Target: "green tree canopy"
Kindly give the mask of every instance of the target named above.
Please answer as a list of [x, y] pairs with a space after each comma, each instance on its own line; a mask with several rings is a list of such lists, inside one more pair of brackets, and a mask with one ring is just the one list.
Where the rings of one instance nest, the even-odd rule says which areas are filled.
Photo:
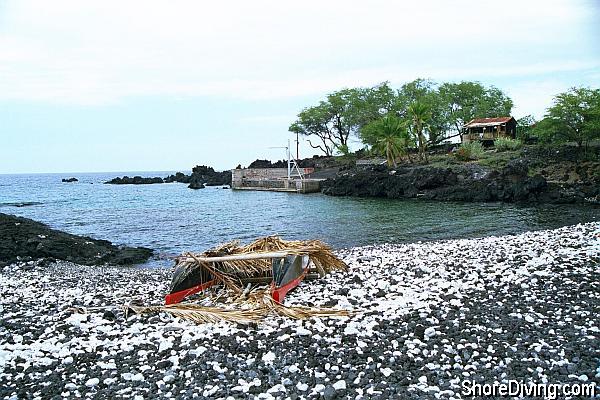
[[379, 119], [388, 112], [395, 102], [394, 93], [387, 82], [385, 82], [372, 88], [356, 88], [339, 90], [328, 95], [326, 100], [322, 101], [316, 106], [306, 108], [299, 113], [296, 121], [289, 127], [289, 131], [318, 139], [315, 144], [308, 138], [309, 144], [314, 148], [320, 149], [327, 155], [332, 155], [335, 149], [342, 148], [348, 148], [348, 141], [351, 135], [357, 135], [360, 128], [375, 120]]
[[307, 136], [313, 136], [317, 137], [319, 141], [317, 144], [313, 144], [310, 139], [308, 141], [311, 147], [319, 149], [329, 156], [333, 154], [333, 150], [337, 144], [334, 140], [331, 130], [330, 121], [331, 117], [329, 113], [328, 106], [325, 102], [321, 102], [318, 106], [310, 107], [303, 110], [299, 113], [297, 121], [290, 125], [289, 131]]
[[535, 131], [542, 140], [554, 142], [563, 142], [574, 141], [580, 147], [592, 140], [600, 138], [600, 89], [578, 88], [572, 88], [566, 92], [561, 93], [555, 96], [552, 106], [548, 108], [544, 119], [536, 126]]
[[446, 105], [445, 116], [446, 121], [453, 126], [456, 134], [460, 134], [464, 125], [471, 120], [475, 118], [510, 116], [513, 105], [512, 100], [498, 88], [492, 86], [487, 88], [478, 82], [463, 81], [459, 83], [443, 83], [439, 88], [439, 93]]
[[298, 119], [289, 127], [289, 131], [307, 136], [315, 136], [320, 140], [316, 145], [309, 139], [308, 141], [311, 147], [320, 149], [327, 155], [332, 155], [334, 150], [341, 146], [347, 146], [349, 137], [352, 133], [356, 132], [360, 123], [361, 103], [362, 89], [344, 89], [339, 91], [329, 94], [325, 100], [320, 102], [317, 106], [306, 108], [298, 114]]
[[536, 124], [535, 118], [531, 115], [527, 115], [522, 117], [517, 120], [517, 131], [516, 133], [517, 139], [524, 141], [531, 137], [532, 130]]
[[389, 114], [384, 117], [373, 121], [362, 128], [360, 133], [362, 141], [366, 144], [370, 145], [374, 151], [386, 157], [388, 166], [397, 166], [397, 160], [404, 155], [408, 155], [408, 149], [413, 143], [409, 133], [403, 121], [399, 118], [391, 114]]
[[359, 89], [360, 93], [357, 104], [359, 110], [357, 115], [359, 127], [363, 127], [371, 122], [381, 118], [387, 115], [391, 112], [395, 110], [397, 99], [395, 90], [390, 87], [389, 82], [384, 82], [371, 88], [365, 88]]
[[416, 101], [408, 107], [408, 119], [410, 122], [410, 130], [418, 145], [419, 154], [419, 158], [427, 162], [427, 156], [426, 152], [427, 146], [427, 141], [425, 136], [425, 132], [430, 126], [429, 124], [432, 119], [431, 115], [431, 111], [428, 104]]
[[446, 117], [446, 105], [443, 98], [439, 94], [437, 86], [432, 80], [417, 79], [413, 81], [405, 84], [398, 90], [398, 99], [396, 105], [398, 112], [404, 119], [408, 121], [412, 120], [413, 116], [410, 111], [411, 105], [418, 103], [422, 106], [428, 109], [428, 116], [426, 136], [424, 138], [429, 144], [434, 145], [439, 143], [445, 139], [451, 126]]
[[[485, 87], [477, 82], [446, 83], [439, 85], [430, 80], [417, 79], [401, 86], [399, 90], [394, 90], [387, 81], [373, 87], [344, 89], [330, 94], [315, 106], [306, 108], [299, 113], [297, 120], [288, 128], [292, 132], [307, 136], [309, 144], [330, 156], [338, 148], [348, 148], [348, 141], [351, 136], [358, 135], [364, 127], [387, 116], [394, 115], [405, 123], [414, 134], [415, 141], [419, 143], [421, 159], [427, 146], [437, 144], [461, 133], [463, 125], [471, 119], [481, 117], [493, 117], [510, 115], [512, 107], [512, 100], [500, 90], [494, 87]], [[361, 138], [369, 137], [368, 133]], [[415, 111], [419, 112], [415, 118]]]

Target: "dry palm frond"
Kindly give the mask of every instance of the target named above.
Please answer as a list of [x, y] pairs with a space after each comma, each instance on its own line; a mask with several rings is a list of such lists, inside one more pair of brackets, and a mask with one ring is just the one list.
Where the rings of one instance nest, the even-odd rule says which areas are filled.
[[347, 317], [351, 315], [351, 312], [347, 310], [343, 310], [327, 308], [304, 307], [296, 306], [288, 306], [272, 301], [268, 306], [270, 310], [278, 315], [294, 319], [299, 319], [301, 320], [316, 317]]
[[[177, 260], [177, 265], [185, 264], [185, 266], [208, 269], [206, 263], [199, 262], [198, 257], [212, 257], [256, 253], [264, 253], [276, 251], [284, 251], [290, 254], [308, 255], [310, 260], [321, 276], [336, 270], [347, 271], [348, 267], [345, 263], [334, 255], [330, 247], [318, 240], [302, 241], [287, 241], [274, 236], [263, 237], [245, 246], [240, 246], [237, 241], [229, 242], [197, 255], [188, 252]], [[236, 278], [255, 277], [259, 276], [270, 277], [272, 273], [272, 264], [270, 259], [255, 259], [251, 260], [239, 260], [214, 263], [210, 272], [225, 283], [235, 283]]]
[[217, 279], [223, 283], [227, 288], [232, 290], [237, 293], [241, 291], [239, 280], [232, 276], [224, 272], [212, 267], [210, 263], [200, 261], [194, 254], [188, 253], [190, 257], [194, 259], [199, 267], [206, 269], [212, 275]]
[[[273, 260], [288, 255], [308, 256], [310, 269], [317, 272], [322, 276], [333, 271], [348, 271], [348, 266], [334, 255], [331, 248], [319, 240], [298, 241], [287, 241], [274, 236], [258, 239], [244, 246], [235, 241], [229, 242], [199, 254], [186, 253], [176, 259], [176, 267], [182, 272], [172, 282], [179, 284], [187, 279], [189, 274], [196, 274], [201, 283], [215, 280], [222, 284], [224, 290], [215, 298], [205, 298], [205, 304], [211, 304], [208, 307], [189, 303], [160, 307], [130, 307], [135, 312], [156, 312], [163, 311], [198, 323], [220, 321], [255, 322], [270, 314], [274, 314], [296, 319], [305, 319], [313, 317], [342, 316], [350, 316], [350, 311], [324, 308], [300, 307], [287, 307], [273, 300], [269, 288], [264, 287], [252, 290], [252, 285], [270, 283], [273, 279]], [[228, 308], [211, 307], [219, 302], [229, 304]]]
[[305, 307], [289, 307], [275, 301], [271, 297], [268, 289], [260, 288], [250, 292], [243, 298], [239, 297], [231, 306], [236, 308], [227, 308], [208, 306], [190, 303], [182, 303], [164, 306], [138, 306], [128, 305], [127, 308], [138, 314], [165, 312], [177, 317], [197, 323], [214, 323], [223, 321], [239, 323], [257, 323], [269, 315], [277, 315], [289, 318], [302, 320], [317, 317], [347, 317], [352, 315], [352, 311], [327, 308]]
[[241, 323], [255, 323], [261, 320], [264, 316], [264, 311], [259, 309], [252, 310], [227, 309], [216, 307], [207, 307], [195, 304], [185, 303], [165, 306], [150, 306], [146, 307], [138, 306], [129, 306], [133, 311], [140, 314], [147, 313], [166, 312], [174, 316], [188, 320], [197, 323], [214, 323], [223, 321]]
[[275, 301], [267, 290], [258, 290], [250, 294], [248, 301], [251, 304], [257, 309], [264, 309], [270, 314], [275, 314], [294, 319], [308, 319], [314, 317], [331, 317], [335, 316], [346, 317], [352, 315], [351, 311], [328, 308], [305, 307], [295, 306], [287, 306]]

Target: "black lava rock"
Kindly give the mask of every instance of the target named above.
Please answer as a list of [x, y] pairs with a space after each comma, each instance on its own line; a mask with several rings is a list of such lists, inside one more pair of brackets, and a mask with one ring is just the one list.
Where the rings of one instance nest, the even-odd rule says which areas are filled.
[[145, 177], [137, 176], [131, 177], [125, 176], [121, 178], [117, 177], [111, 180], [104, 183], [109, 184], [149, 184], [164, 183], [163, 179], [159, 177]]
[[126, 265], [144, 263], [153, 253], [152, 249], [137, 247], [117, 246], [105, 240], [99, 240], [88, 237], [79, 236], [56, 230], [42, 223], [26, 218], [0, 213], [0, 262], [14, 262], [20, 259], [33, 259], [48, 258], [69, 261], [86, 265], [98, 265], [107, 263], [117, 265]]

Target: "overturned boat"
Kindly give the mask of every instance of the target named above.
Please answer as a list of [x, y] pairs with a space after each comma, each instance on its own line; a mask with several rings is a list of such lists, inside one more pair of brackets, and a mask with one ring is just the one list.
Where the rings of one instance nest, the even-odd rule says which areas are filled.
[[316, 279], [334, 271], [348, 271], [348, 266], [334, 255], [330, 247], [318, 240], [298, 241], [289, 241], [272, 236], [258, 239], [243, 247], [236, 241], [224, 244], [200, 254], [186, 253], [177, 258], [169, 294], [165, 298], [166, 306], [179, 303], [189, 296], [206, 290], [217, 285], [223, 286], [234, 296], [239, 296], [257, 286], [268, 286], [271, 298], [277, 304], [282, 304], [287, 293], [296, 287], [304, 280]]

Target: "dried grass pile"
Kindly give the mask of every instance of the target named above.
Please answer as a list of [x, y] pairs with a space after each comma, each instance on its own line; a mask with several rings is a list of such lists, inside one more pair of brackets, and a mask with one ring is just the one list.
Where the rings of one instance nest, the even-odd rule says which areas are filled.
[[219, 284], [202, 293], [195, 303], [188, 302], [163, 306], [127, 306], [136, 313], [166, 312], [175, 316], [199, 323], [225, 321], [244, 323], [257, 323], [269, 315], [278, 315], [296, 319], [304, 319], [315, 317], [350, 316], [350, 311], [327, 308], [299, 307], [289, 307], [275, 301], [271, 296], [269, 286], [273, 278], [272, 258], [240, 259], [216, 262], [206, 261], [215, 257], [251, 255], [256, 257], [267, 256], [275, 252], [284, 252], [288, 254], [308, 256], [310, 272], [321, 277], [334, 271], [348, 272], [348, 267], [344, 262], [334, 255], [330, 247], [318, 240], [296, 241], [283, 240], [278, 237], [271, 236], [258, 239], [247, 245], [241, 245], [236, 240], [198, 254], [186, 253], [176, 259], [175, 270], [181, 272], [174, 277], [171, 289], [193, 275], [200, 284], [215, 279]]
[[[263, 278], [268, 282], [272, 277], [272, 264], [271, 259], [261, 259], [226, 261], [217, 263], [205, 262], [203, 258], [254, 254], [258, 255], [275, 252], [285, 252], [289, 254], [308, 255], [311, 265], [321, 277], [333, 271], [347, 271], [348, 267], [345, 263], [334, 255], [330, 247], [318, 240], [298, 241], [292, 241], [284, 240], [278, 237], [271, 236], [260, 238], [245, 246], [241, 246], [237, 240], [219, 246], [200, 254], [186, 253], [176, 259], [176, 266], [188, 270], [188, 274], [197, 269], [204, 270], [206, 277], [210, 276], [215, 278], [230, 289], [236, 292], [241, 292], [248, 278]], [[172, 283], [177, 285], [177, 280]]]

